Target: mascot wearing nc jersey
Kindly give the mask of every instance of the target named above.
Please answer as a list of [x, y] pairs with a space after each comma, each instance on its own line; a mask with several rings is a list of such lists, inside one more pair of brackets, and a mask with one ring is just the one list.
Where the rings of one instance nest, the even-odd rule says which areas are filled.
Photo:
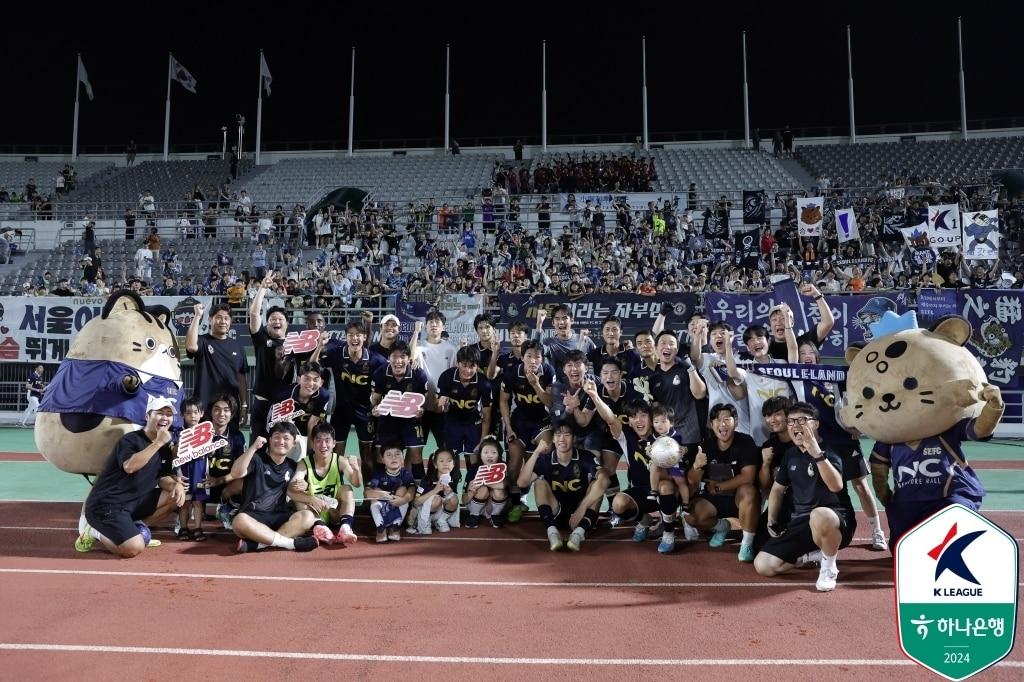
[[[66, 358], [61, 364], [40, 405], [35, 431], [35, 440], [40, 453], [59, 469], [72, 473], [98, 474], [120, 437], [145, 425], [147, 401], [152, 397], [170, 398], [180, 405], [182, 382], [176, 340], [169, 325], [170, 312], [161, 306], [147, 308], [139, 296], [131, 291], [119, 291], [108, 299], [100, 315], [87, 323], [73, 340]], [[175, 425], [180, 427], [180, 417], [175, 415]]]
[[935, 512], [956, 502], [978, 511], [986, 491], [963, 453], [962, 442], [989, 440], [1003, 415], [1004, 405], [999, 389], [987, 382], [987, 378], [975, 357], [964, 346], [973, 333], [970, 324], [961, 317], [945, 317], [930, 330], [920, 329], [913, 311], [900, 316], [888, 311], [872, 328], [872, 341], [862, 348], [848, 348], [847, 403], [841, 412], [844, 424], [877, 441], [869, 458], [873, 483], [878, 499], [885, 505], [890, 527], [890, 542], [893, 547], [901, 535]]

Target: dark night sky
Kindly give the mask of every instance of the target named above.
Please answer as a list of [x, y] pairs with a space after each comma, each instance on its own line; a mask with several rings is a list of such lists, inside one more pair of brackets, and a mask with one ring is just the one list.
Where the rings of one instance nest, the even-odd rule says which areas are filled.
[[963, 15], [969, 119], [1024, 116], [1024, 92], [1013, 73], [1024, 11], [1019, 3], [993, 8], [987, 4], [892, 3], [846, 11], [824, 2], [815, 5], [710, 3], [703, 9], [636, 9], [640, 5], [571, 10], [516, 10], [514, 2], [443, 9], [402, 11], [392, 2], [383, 10], [331, 3], [308, 7], [296, 2], [258, 10], [214, 3], [213, 10], [166, 4], [158, 12], [177, 16], [162, 21], [144, 17], [153, 10], [125, 9], [100, 22], [95, 12], [68, 14], [39, 25], [45, 40], [20, 38], [0, 44], [0, 69], [6, 74], [0, 144], [70, 144], [76, 51], [81, 51], [97, 98], [91, 103], [82, 95], [80, 144], [122, 144], [132, 136], [141, 144], [162, 142], [167, 56], [169, 48], [198, 80], [198, 97], [173, 84], [172, 143], [218, 143], [220, 125], [233, 123], [236, 111], [249, 117], [248, 144], [254, 134], [259, 47], [264, 48], [274, 79], [272, 97], [264, 101], [263, 141], [333, 140], [346, 144], [350, 46], [357, 46], [355, 139], [441, 137], [443, 128], [444, 43], [452, 43], [452, 136], [464, 140], [477, 136], [540, 136], [540, 40], [548, 39], [549, 134], [640, 132], [640, 35], [648, 35], [649, 122], [654, 140], [658, 131], [742, 129], [740, 30], [747, 29], [752, 126], [837, 127], [844, 133], [847, 122], [845, 24], [852, 24], [858, 124], [959, 120], [955, 16]]

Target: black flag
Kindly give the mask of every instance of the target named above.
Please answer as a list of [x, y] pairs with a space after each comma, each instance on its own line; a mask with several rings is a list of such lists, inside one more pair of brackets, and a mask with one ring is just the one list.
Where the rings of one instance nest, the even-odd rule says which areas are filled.
[[765, 194], [761, 191], [743, 190], [743, 223], [747, 225], [761, 225], [765, 223], [765, 216], [766, 212], [765, 201]]

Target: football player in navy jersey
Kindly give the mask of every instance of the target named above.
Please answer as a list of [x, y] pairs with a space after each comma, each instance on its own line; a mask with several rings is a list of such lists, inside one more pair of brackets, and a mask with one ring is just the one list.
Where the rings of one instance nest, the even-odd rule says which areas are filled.
[[641, 361], [636, 368], [630, 370], [628, 379], [634, 391], [638, 393], [648, 404], [653, 402], [650, 387], [650, 379], [654, 374], [658, 365], [654, 335], [647, 329], [636, 333], [634, 337], [635, 345]]
[[474, 318], [474, 328], [478, 336], [478, 341], [475, 346], [480, 356], [479, 365], [479, 370], [493, 383], [499, 376], [501, 369], [498, 365], [499, 354], [501, 342], [494, 328], [493, 318], [487, 313], [481, 313]]
[[305, 361], [298, 368], [298, 377], [296, 383], [273, 396], [267, 426], [267, 431], [275, 423], [282, 420], [292, 421], [298, 427], [300, 435], [298, 440], [302, 449], [301, 454], [296, 459], [306, 456], [306, 442], [316, 425], [326, 418], [326, 408], [330, 398], [330, 392], [323, 388], [323, 370], [318, 362]]
[[[609, 481], [609, 474], [599, 466], [593, 453], [576, 448], [574, 433], [568, 424], [562, 423], [554, 427], [553, 441], [554, 449], [550, 452], [537, 448], [523, 466], [517, 481], [521, 489], [534, 483], [534, 492], [541, 520], [546, 528], [551, 550], [556, 551], [565, 546], [572, 551], [579, 551], [588, 530], [596, 525], [600, 503]], [[559, 528], [571, 530], [568, 540], [564, 542]]]
[[[422, 479], [425, 473], [422, 456], [424, 441], [421, 420], [423, 413], [423, 402], [417, 399], [420, 404], [412, 413], [414, 395], [420, 395], [424, 402], [427, 390], [427, 377], [424, 371], [411, 366], [409, 347], [403, 340], [395, 340], [391, 347], [388, 364], [378, 369], [371, 381], [371, 414], [377, 418], [375, 428], [379, 439], [386, 439], [390, 443], [396, 442], [406, 448], [406, 465], [416, 480]], [[394, 390], [396, 401], [389, 400], [383, 405], [384, 400]]]
[[606, 359], [616, 359], [623, 370], [627, 372], [633, 372], [639, 368], [641, 361], [639, 353], [633, 348], [631, 343], [622, 341], [622, 327], [620, 318], [610, 314], [602, 321], [601, 334], [603, 343], [593, 348], [587, 355], [587, 359], [595, 371], [599, 371]]
[[336, 433], [338, 454], [343, 454], [348, 433], [354, 425], [356, 432], [363, 476], [368, 478], [375, 462], [373, 452], [373, 435], [370, 422], [371, 400], [371, 380], [375, 373], [387, 364], [387, 359], [366, 348], [367, 332], [362, 322], [352, 321], [346, 327], [346, 344], [328, 346], [323, 363], [332, 371], [335, 383], [336, 398], [331, 421]]
[[[534, 448], [544, 442], [549, 448], [551, 440], [551, 423], [548, 408], [553, 401], [548, 390], [554, 380], [555, 374], [551, 366], [544, 363], [540, 343], [528, 340], [521, 345], [522, 362], [510, 366], [503, 372], [500, 408], [508, 446], [508, 466], [510, 478], [517, 479], [527, 448]], [[510, 489], [510, 500], [513, 508], [508, 511], [508, 521], [517, 522], [522, 516], [521, 498], [523, 491], [517, 486]]]
[[438, 381], [438, 407], [445, 415], [444, 423], [445, 443], [457, 456], [461, 453], [465, 457], [467, 470], [478, 462], [477, 448], [483, 436], [489, 433], [492, 415], [492, 387], [490, 381], [478, 371], [480, 364], [479, 350], [474, 346], [467, 346], [459, 349], [456, 354], [457, 366], [443, 372]]

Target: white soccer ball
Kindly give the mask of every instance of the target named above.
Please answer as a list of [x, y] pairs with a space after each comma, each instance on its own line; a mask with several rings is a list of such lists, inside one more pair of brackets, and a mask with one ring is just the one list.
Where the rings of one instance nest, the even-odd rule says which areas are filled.
[[678, 465], [681, 455], [681, 447], [672, 437], [664, 436], [656, 439], [649, 448], [649, 458], [653, 464], [661, 468], [671, 468]]

